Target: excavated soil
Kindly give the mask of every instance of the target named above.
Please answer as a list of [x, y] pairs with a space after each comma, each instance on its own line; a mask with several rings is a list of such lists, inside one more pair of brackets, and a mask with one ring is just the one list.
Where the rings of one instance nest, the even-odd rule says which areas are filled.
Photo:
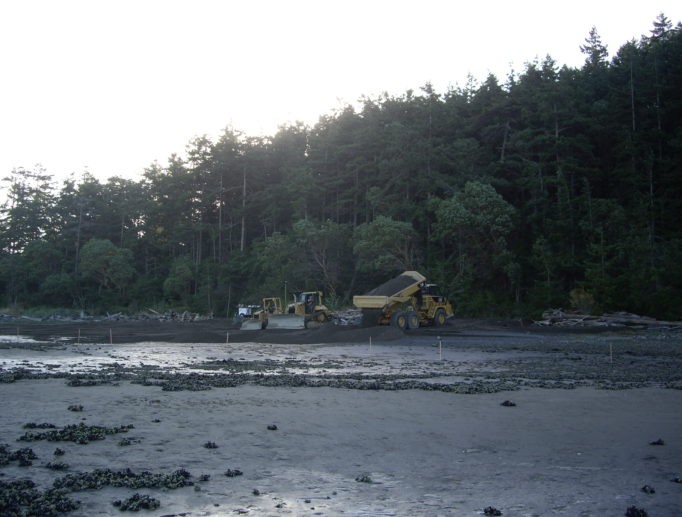
[[365, 294], [375, 296], [392, 296], [415, 283], [415, 279], [408, 275], [403, 274], [388, 281]]
[[263, 331], [241, 331], [232, 319], [216, 318], [214, 319], [190, 322], [155, 320], [68, 321], [51, 321], [39, 322], [27, 320], [17, 320], [7, 323], [0, 323], [0, 335], [23, 335], [42, 341], [58, 340], [69, 342], [125, 343], [148, 342], [197, 343], [253, 342], [290, 344], [339, 343], [365, 343], [371, 338], [376, 341], [395, 341], [430, 335], [479, 335], [483, 332], [490, 334], [515, 332], [521, 335], [535, 334], [571, 334], [609, 332], [608, 328], [599, 329], [585, 328], [535, 327], [521, 320], [501, 320], [453, 319], [443, 328], [428, 327], [405, 331], [389, 326], [362, 327], [327, 324], [315, 329], [303, 330], [267, 329]]
[[302, 344], [348, 342], [367, 342], [371, 335], [375, 340], [386, 341], [403, 339], [406, 335], [398, 329], [391, 327], [364, 328], [355, 326], [340, 326], [328, 324], [315, 329], [303, 330], [274, 329], [243, 331], [230, 319], [213, 319], [194, 322], [160, 321], [149, 320], [145, 321], [58, 322], [19, 322], [0, 325], [0, 335], [23, 335], [42, 341], [58, 340], [64, 342], [128, 343], [145, 342], [194, 343], [257, 342], [289, 344], [298, 343]]

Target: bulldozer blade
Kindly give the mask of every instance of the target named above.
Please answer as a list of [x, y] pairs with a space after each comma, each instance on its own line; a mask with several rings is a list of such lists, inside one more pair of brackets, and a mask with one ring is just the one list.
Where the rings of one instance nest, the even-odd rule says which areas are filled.
[[305, 317], [293, 314], [285, 314], [283, 315], [270, 315], [268, 318], [267, 329], [302, 329], [306, 328], [305, 321]]
[[245, 319], [242, 323], [240, 329], [243, 330], [261, 330], [263, 327], [262, 322], [258, 319]]

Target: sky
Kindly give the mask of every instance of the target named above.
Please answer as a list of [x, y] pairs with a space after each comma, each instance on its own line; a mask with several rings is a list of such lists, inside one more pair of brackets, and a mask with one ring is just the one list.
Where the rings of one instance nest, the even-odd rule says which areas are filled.
[[399, 95], [430, 82], [438, 93], [466, 84], [468, 75], [481, 82], [491, 72], [503, 82], [512, 70], [522, 72], [525, 63], [549, 55], [560, 65], [579, 67], [585, 60], [579, 48], [594, 25], [612, 56], [625, 42], [648, 34], [661, 11], [675, 24], [682, 19], [682, 3], [678, 0], [573, 0], [569, 1], [419, 0], [0, 0], [0, 180], [16, 168], [32, 169], [40, 165], [57, 181], [88, 172], [102, 181], [114, 176], [137, 179], [154, 160], [164, 166], [172, 152], [183, 156], [186, 145], [196, 136], [206, 135], [215, 140], [228, 125], [248, 135], [274, 135], [280, 125], [301, 121], [309, 125], [364, 96]]

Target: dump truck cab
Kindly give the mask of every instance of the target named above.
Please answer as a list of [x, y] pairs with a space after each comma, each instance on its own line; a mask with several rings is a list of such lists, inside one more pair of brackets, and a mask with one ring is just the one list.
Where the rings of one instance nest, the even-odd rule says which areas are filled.
[[439, 286], [435, 284], [428, 284], [422, 283], [419, 290], [413, 296], [414, 300], [412, 304], [415, 311], [419, 313], [420, 324], [429, 324], [437, 326], [441, 326], [445, 325], [448, 318], [453, 316], [454, 313], [451, 305], [445, 296], [443, 295]]

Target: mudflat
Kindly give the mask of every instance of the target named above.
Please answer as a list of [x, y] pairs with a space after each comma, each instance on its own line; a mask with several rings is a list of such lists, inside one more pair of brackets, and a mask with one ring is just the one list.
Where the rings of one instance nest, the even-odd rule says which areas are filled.
[[411, 515], [622, 516], [635, 509], [656, 517], [682, 515], [682, 337], [677, 333], [545, 333], [514, 326], [475, 322], [404, 333], [388, 328], [327, 328], [304, 331], [241, 332], [220, 321], [194, 323], [157, 322], [146, 326], [106, 322], [99, 324], [38, 325], [15, 332], [0, 327], [0, 398], [3, 410], [0, 416], [0, 501], [32, 491], [32, 502], [3, 508], [0, 514], [15, 515], [37, 504], [65, 516], [121, 515], [123, 507], [138, 508], [151, 517], [174, 515]]

